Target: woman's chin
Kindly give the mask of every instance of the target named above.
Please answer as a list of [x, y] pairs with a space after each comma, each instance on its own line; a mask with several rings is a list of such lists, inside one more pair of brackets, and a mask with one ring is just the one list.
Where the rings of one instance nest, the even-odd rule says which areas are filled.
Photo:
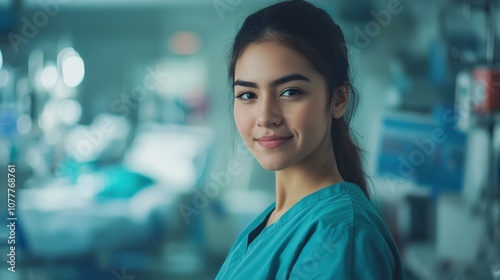
[[284, 161], [280, 161], [275, 159], [267, 159], [265, 160], [258, 160], [258, 161], [263, 168], [270, 171], [278, 171], [287, 168], [288, 166]]

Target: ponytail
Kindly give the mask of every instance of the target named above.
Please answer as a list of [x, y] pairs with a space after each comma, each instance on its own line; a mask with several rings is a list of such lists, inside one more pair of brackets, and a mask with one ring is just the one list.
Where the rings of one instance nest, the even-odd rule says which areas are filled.
[[359, 186], [367, 198], [369, 199], [370, 197], [362, 164], [361, 155], [362, 150], [361, 149], [352, 137], [349, 126], [343, 116], [338, 119], [333, 119], [331, 130], [331, 136], [333, 149], [338, 169], [341, 175], [345, 181], [352, 182]]

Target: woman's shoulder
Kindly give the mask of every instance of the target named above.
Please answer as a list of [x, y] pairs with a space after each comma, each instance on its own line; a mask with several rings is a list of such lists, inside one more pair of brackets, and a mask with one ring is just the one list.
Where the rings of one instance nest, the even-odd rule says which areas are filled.
[[395, 244], [393, 236], [382, 217], [371, 202], [356, 184], [344, 182], [341, 187], [336, 190], [335, 194], [325, 198], [312, 205], [311, 213], [315, 213], [318, 215], [311, 215], [307, 227], [313, 229], [320, 234], [336, 234], [344, 236], [347, 238], [358, 239], [362, 239], [371, 238], [379, 240], [385, 240], [392, 248]]
[[356, 184], [347, 182], [343, 182], [330, 194], [312, 205], [311, 213], [315, 213], [310, 221], [311, 225], [319, 229], [340, 230], [343, 228], [352, 228], [356, 230], [360, 230], [373, 231], [373, 233], [383, 233], [382, 236], [386, 235], [388, 230], [381, 216], [370, 201]]
[[343, 183], [334, 190], [330, 191], [330, 195], [326, 195], [311, 205], [307, 214], [309, 217], [302, 226], [302, 236], [305, 240], [302, 252], [308, 257], [297, 263], [300, 271], [301, 265], [306, 265], [310, 256], [325, 256], [324, 261], [326, 269], [324, 277], [344, 275], [346, 279], [404, 279], [404, 272], [398, 249], [390, 232], [375, 208], [361, 190], [356, 185], [349, 183]]

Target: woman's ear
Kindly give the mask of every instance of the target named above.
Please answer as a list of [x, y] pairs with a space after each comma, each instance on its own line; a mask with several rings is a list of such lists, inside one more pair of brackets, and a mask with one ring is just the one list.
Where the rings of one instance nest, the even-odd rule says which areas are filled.
[[346, 109], [349, 101], [349, 90], [350, 88], [348, 84], [346, 84], [336, 89], [333, 97], [330, 109], [332, 117], [336, 119], [338, 119], [342, 117], [345, 112]]

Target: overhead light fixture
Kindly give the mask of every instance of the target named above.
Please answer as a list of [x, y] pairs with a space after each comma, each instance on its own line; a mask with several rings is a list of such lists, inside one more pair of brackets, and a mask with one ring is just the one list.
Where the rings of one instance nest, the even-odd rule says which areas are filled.
[[5, 69], [1, 69], [0, 72], [0, 88], [7, 86], [9, 82], [10, 77], [9, 72]]
[[69, 87], [75, 87], [79, 85], [82, 81], [84, 77], [85, 73], [84, 61], [81, 57], [78, 52], [77, 52], [72, 48], [66, 48], [61, 50], [58, 56], [58, 65], [60, 66], [64, 83]]
[[57, 82], [58, 78], [58, 74], [56, 66], [54, 64], [50, 63], [43, 69], [40, 76], [40, 80], [41, 84], [44, 88], [49, 89], [55, 86]]

